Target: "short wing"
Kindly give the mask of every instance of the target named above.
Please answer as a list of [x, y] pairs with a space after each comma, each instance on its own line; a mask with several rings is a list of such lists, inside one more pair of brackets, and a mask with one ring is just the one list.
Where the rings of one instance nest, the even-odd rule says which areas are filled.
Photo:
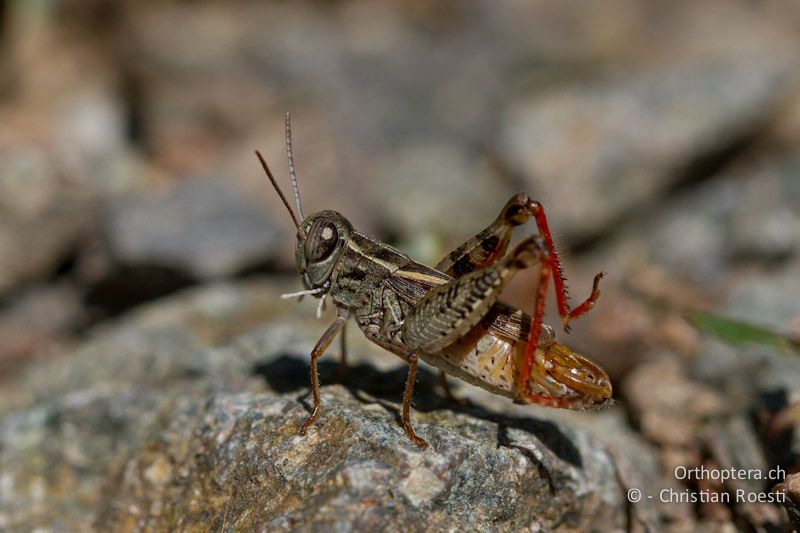
[[501, 302], [497, 302], [492, 308], [484, 319], [484, 323], [488, 324], [490, 332], [512, 341], [527, 341], [529, 337], [531, 321], [531, 316], [524, 313], [522, 311]]
[[424, 296], [427, 292], [433, 288], [447, 283], [453, 279], [449, 276], [431, 267], [413, 261], [395, 271], [389, 276], [388, 283], [391, 288], [396, 291], [397, 295], [408, 303], [413, 306], [417, 304]]

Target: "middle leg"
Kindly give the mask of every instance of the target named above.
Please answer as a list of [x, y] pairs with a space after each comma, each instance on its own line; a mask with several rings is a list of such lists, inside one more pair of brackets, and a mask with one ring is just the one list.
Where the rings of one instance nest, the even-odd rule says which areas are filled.
[[443, 370], [439, 370], [438, 379], [439, 384], [445, 397], [449, 400], [455, 403], [460, 404], [466, 403], [457, 397], [453, 392], [449, 384], [447, 378], [447, 374]]
[[411, 353], [408, 359], [409, 368], [403, 396], [402, 417], [403, 428], [410, 440], [423, 449], [428, 448], [428, 443], [423, 439], [416, 435], [410, 421], [410, 414], [411, 402], [413, 395], [413, 389], [415, 384], [418, 361], [418, 355]]
[[381, 336], [378, 329], [364, 331], [367, 338], [376, 344], [399, 356], [409, 364], [409, 368], [403, 395], [402, 416], [402, 425], [405, 432], [409, 439], [418, 446], [423, 449], [428, 447], [428, 443], [416, 434], [411, 423], [410, 415], [413, 392], [416, 380], [417, 369], [419, 358], [417, 354], [402, 345], [393, 343]]

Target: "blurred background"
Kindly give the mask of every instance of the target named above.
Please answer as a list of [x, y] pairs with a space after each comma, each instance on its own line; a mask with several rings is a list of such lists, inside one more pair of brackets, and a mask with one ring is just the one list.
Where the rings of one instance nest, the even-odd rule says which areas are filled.
[[[792, 381], [752, 427], [768, 463], [796, 468], [800, 445], [785, 410], [796, 399], [800, 373], [793, 349], [800, 327], [800, 3], [779, 1], [714, 0], [701, 2], [611, 0], [527, 1], [257, 1], [0, 0], [0, 388], [14, 381], [28, 369], [69, 352], [99, 328], [156, 299], [192, 286], [276, 278], [287, 292], [302, 288], [294, 276], [293, 225], [252, 154], [260, 148], [287, 190], [283, 113], [292, 112], [295, 156], [305, 212], [338, 209], [361, 231], [431, 264], [490, 222], [511, 195], [522, 190], [545, 204], [575, 302], [588, 294], [595, 271], [608, 272], [598, 307], [575, 324], [568, 343], [608, 368], [635, 430], [660, 449], [665, 465], [704, 460], [704, 446], [693, 446], [693, 423], [731, 401], [724, 384], [709, 404], [707, 384], [752, 377], [753, 361]], [[310, 302], [293, 307], [275, 301], [258, 301], [215, 339], [220, 342], [274, 316], [314, 312]], [[514, 305], [531, 306], [531, 278], [523, 276], [505, 295]], [[759, 433], [780, 413], [783, 456], [770, 447], [777, 433]], [[738, 343], [750, 334], [778, 349]], [[720, 316], [762, 326], [755, 333]], [[707, 511], [722, 521], [733, 511]], [[728, 334], [728, 345], [710, 339]], [[390, 358], [375, 347], [372, 358]]]

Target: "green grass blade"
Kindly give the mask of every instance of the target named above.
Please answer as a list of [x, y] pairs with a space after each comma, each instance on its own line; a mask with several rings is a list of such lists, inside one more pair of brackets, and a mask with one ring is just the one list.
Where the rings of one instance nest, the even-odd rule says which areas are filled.
[[725, 341], [735, 344], [757, 344], [782, 348], [793, 348], [793, 343], [786, 336], [763, 327], [746, 322], [704, 312], [693, 312], [688, 315], [689, 320], [702, 331], [710, 333]]

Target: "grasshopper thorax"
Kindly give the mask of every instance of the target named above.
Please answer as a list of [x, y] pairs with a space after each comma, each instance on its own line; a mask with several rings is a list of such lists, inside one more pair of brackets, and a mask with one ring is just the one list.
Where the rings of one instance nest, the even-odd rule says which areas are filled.
[[301, 223], [297, 233], [297, 238], [295, 254], [298, 270], [303, 278], [303, 282], [307, 289], [327, 288], [334, 269], [349, 240], [353, 228], [349, 221], [337, 211], [325, 210], [310, 215]]

